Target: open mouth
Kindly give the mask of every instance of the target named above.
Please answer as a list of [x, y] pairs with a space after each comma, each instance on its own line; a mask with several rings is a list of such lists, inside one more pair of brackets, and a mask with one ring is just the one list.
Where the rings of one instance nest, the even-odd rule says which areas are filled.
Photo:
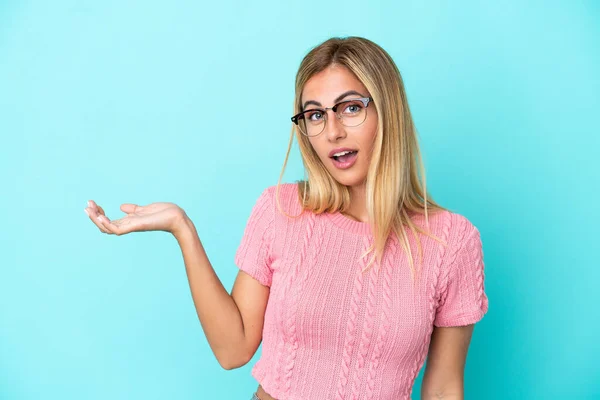
[[344, 170], [351, 168], [357, 160], [357, 156], [358, 150], [344, 149], [331, 154], [330, 157], [332, 160], [334, 166], [339, 169]]
[[350, 161], [356, 157], [357, 151], [348, 150], [344, 151], [343, 151], [333, 154], [331, 158], [340, 163], [346, 163]]

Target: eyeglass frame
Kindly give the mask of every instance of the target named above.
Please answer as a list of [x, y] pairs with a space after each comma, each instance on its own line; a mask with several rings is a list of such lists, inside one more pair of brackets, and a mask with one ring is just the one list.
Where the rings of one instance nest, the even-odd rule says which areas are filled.
[[[354, 101], [361, 101], [365, 107], [365, 111], [370, 103], [373, 102], [373, 98], [369, 96], [370, 97], [365, 97], [343, 100], [337, 103], [331, 107], [319, 108], [305, 110], [291, 117], [291, 121], [299, 127], [299, 117], [308, 111], [322, 111], [325, 117], [325, 122], [322, 130], [318, 134], [314, 135], [309, 135], [301, 130], [303, 129], [299, 129], [303, 135], [310, 137], [314, 137], [319, 135], [325, 130], [325, 126], [328, 119], [327, 115], [327, 110], [332, 110], [335, 114], [338, 119], [342, 119], [337, 114], [336, 110], [339, 105], [347, 102]], [[367, 119], [365, 114], [365, 119], [357, 125], [351, 126], [347, 127], [353, 127], [360, 126]]]

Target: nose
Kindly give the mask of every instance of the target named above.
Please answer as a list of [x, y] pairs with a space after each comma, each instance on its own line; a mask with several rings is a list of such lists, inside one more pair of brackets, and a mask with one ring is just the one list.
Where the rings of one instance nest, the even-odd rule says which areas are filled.
[[325, 134], [330, 142], [335, 142], [338, 140], [346, 137], [346, 132], [343, 125], [341, 123], [336, 114], [333, 110], [328, 110], [329, 114], [327, 116], [327, 122], [325, 128]]

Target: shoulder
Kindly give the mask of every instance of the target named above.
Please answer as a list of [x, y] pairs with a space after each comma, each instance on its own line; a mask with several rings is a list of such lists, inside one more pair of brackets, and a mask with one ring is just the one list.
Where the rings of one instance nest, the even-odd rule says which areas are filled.
[[[429, 229], [427, 229], [424, 215], [419, 215], [413, 219], [415, 223], [438, 238], [438, 244], [446, 264], [451, 263], [458, 253], [462, 251], [477, 251], [477, 248], [481, 248], [481, 240], [479, 230], [475, 223], [466, 216], [459, 213], [444, 209], [428, 215]], [[427, 241], [433, 244], [433, 239], [426, 238]]]
[[475, 224], [468, 218], [464, 215], [453, 212], [449, 212], [450, 225], [449, 240], [454, 247], [461, 247], [466, 242], [473, 239], [474, 237], [479, 238], [479, 230]]
[[476, 267], [477, 263], [471, 260], [481, 259], [483, 255], [483, 251], [480, 232], [477, 226], [468, 218], [464, 215], [453, 212], [448, 212], [447, 219], [448, 234], [446, 239], [447, 247], [444, 259], [446, 268], [450, 268], [457, 263], [462, 264], [472, 264]]
[[469, 234], [478, 229], [473, 222], [463, 215], [446, 209], [442, 209], [434, 212], [429, 212], [427, 219], [429, 225], [429, 229], [427, 229], [426, 219], [424, 214], [415, 214], [411, 219], [415, 224], [424, 229], [428, 230], [441, 239], [452, 244], [460, 242]]
[[302, 212], [302, 206], [300, 200], [298, 183], [281, 183], [283, 184], [270, 186], [264, 189], [261, 195], [262, 201], [269, 204], [274, 210], [279, 210], [288, 214], [297, 214]]
[[278, 185], [272, 185], [267, 187], [263, 190], [263, 194], [266, 193], [274, 197], [279, 191], [280, 196], [289, 197], [295, 195], [297, 196], [298, 192], [298, 183], [282, 183]]

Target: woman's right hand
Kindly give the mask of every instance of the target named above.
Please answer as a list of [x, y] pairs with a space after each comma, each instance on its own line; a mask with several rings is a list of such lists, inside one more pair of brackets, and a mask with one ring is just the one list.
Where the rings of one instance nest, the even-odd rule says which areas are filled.
[[105, 214], [103, 209], [93, 201], [90, 200], [85, 211], [94, 224], [103, 232], [109, 234], [114, 234], [118, 236], [132, 232], [155, 231], [164, 231], [173, 233], [174, 230], [184, 221], [185, 213], [180, 207], [173, 203], [164, 202], [154, 203], [144, 206], [126, 203], [121, 205], [120, 209], [127, 214], [124, 218], [111, 221]]

